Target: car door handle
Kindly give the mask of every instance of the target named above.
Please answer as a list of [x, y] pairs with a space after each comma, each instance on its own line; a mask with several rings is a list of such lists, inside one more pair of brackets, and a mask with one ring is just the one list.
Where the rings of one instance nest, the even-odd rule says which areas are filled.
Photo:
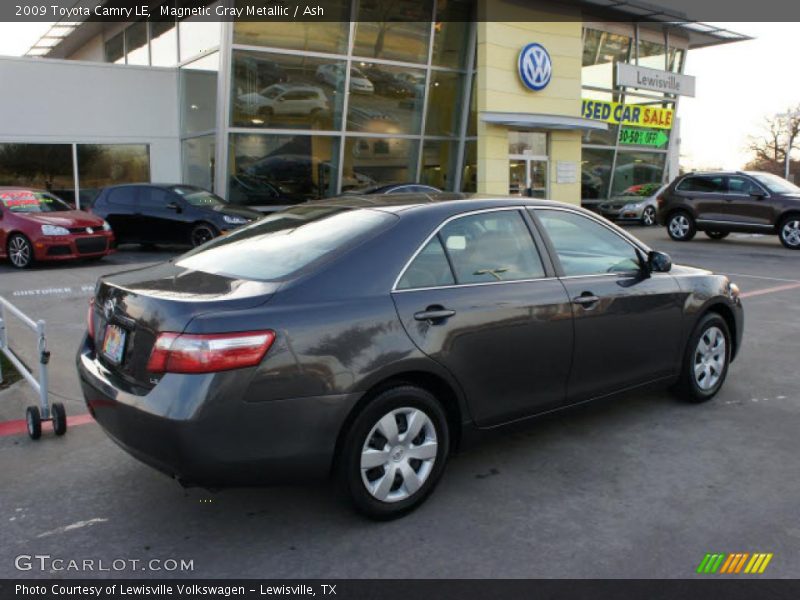
[[426, 310], [418, 312], [414, 314], [414, 319], [418, 321], [430, 321], [432, 322], [446, 319], [455, 315], [456, 311], [439, 307], [428, 307]]
[[582, 306], [589, 308], [598, 302], [599, 302], [600, 298], [593, 294], [589, 292], [585, 292], [577, 297], [573, 298], [573, 302]]

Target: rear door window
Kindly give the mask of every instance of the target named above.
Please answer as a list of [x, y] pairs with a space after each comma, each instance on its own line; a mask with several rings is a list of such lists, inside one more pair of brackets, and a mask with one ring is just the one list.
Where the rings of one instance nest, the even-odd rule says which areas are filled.
[[331, 259], [392, 225], [397, 220], [397, 216], [379, 210], [350, 208], [337, 206], [299, 206], [288, 210], [274, 213], [249, 226], [243, 227], [224, 237], [219, 237], [200, 248], [181, 256], [176, 264], [181, 267], [236, 278], [267, 281], [282, 280]]
[[435, 236], [426, 245], [409, 266], [397, 284], [397, 289], [411, 289], [446, 286], [455, 284], [455, 280], [439, 237]]
[[724, 176], [690, 176], [680, 182], [676, 189], [680, 192], [709, 193], [723, 193], [725, 189], [724, 180]]

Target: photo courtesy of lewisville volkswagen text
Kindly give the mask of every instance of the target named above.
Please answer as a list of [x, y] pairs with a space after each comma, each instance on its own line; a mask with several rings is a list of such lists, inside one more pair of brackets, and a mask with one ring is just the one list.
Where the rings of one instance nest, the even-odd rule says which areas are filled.
[[267, 597], [365, 598], [631, 597], [756, 599], [800, 594], [797, 461], [800, 256], [800, 87], [786, 66], [800, 50], [800, 7], [775, 0], [733, 5], [715, 0], [100, 0], [18, 0], [0, 6], [0, 543], [0, 598]]

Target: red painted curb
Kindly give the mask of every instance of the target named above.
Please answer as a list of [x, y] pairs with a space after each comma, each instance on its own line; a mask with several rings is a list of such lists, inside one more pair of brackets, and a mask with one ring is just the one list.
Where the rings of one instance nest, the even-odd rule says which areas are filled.
[[[27, 427], [25, 419], [16, 420], [0, 422], [0, 437], [14, 435], [27, 434]], [[67, 417], [68, 428], [74, 426], [82, 425], [94, 422], [93, 417], [88, 413]], [[45, 426], [44, 431], [52, 430]]]

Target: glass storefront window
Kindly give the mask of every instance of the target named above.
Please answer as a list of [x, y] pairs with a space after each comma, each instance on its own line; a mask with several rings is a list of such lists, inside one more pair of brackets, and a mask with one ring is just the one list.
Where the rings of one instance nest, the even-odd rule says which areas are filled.
[[631, 37], [593, 29], [585, 28], [583, 34], [582, 85], [609, 89], [613, 88], [615, 62], [628, 62], [631, 43]]
[[350, 190], [377, 184], [401, 183], [415, 181], [416, 162], [419, 143], [415, 140], [396, 138], [352, 137], [345, 140], [343, 160], [342, 191]]
[[461, 116], [461, 110], [454, 110], [454, 107], [461, 107], [464, 84], [464, 76], [458, 73], [438, 71], [432, 71], [429, 87], [428, 110], [425, 132], [427, 135], [456, 136], [460, 134]]
[[422, 170], [420, 174], [420, 183], [430, 185], [448, 191], [453, 191], [455, 175], [454, 161], [456, 157], [458, 142], [454, 141], [438, 141], [428, 140], [423, 143]]
[[510, 130], [508, 134], [509, 144], [509, 154], [521, 155], [548, 156], [547, 147], [547, 134], [543, 132], [537, 132]]
[[0, 148], [0, 186], [23, 186], [50, 191], [65, 200], [74, 203], [74, 186], [72, 148], [70, 144], [1, 143]]
[[229, 162], [228, 201], [236, 204], [271, 207], [291, 205], [336, 194], [336, 178], [340, 140], [336, 137], [304, 135], [231, 134], [229, 146]]
[[613, 150], [583, 148], [581, 166], [581, 201], [598, 201], [606, 198], [608, 192], [614, 153]]
[[477, 93], [476, 88], [477, 74], [473, 73], [471, 77], [472, 79], [471, 84], [469, 106], [469, 114], [467, 128], [467, 137], [473, 137], [477, 136]]
[[666, 48], [664, 44], [646, 41], [640, 39], [638, 51], [638, 65], [644, 67], [661, 70], [665, 70], [667, 66], [666, 54]]
[[356, 5], [357, 17], [353, 54], [368, 58], [378, 58], [420, 63], [427, 62], [433, 12], [433, 0], [418, 0], [414, 2], [407, 2], [384, 0], [359, 0]]
[[217, 81], [219, 65], [219, 56], [216, 52], [183, 66], [180, 70], [181, 109], [181, 119], [182, 131], [186, 134], [211, 130], [216, 127], [217, 87]]
[[467, 55], [470, 26], [474, 8], [474, 0], [450, 0], [446, 2], [441, 1], [437, 2], [435, 19], [432, 58], [432, 64], [457, 69], [464, 68], [467, 61]]
[[124, 32], [119, 33], [105, 42], [105, 58], [106, 62], [118, 64], [125, 64], [124, 36]]
[[[343, 54], [347, 52], [351, 0], [327, 0], [322, 3], [326, 22], [271, 22], [266, 20], [249, 22], [237, 20], [234, 25], [233, 42], [237, 44]], [[238, 6], [252, 5], [252, 2], [237, 1]]]
[[[179, 22], [179, 56], [181, 61], [185, 61], [219, 46], [221, 37], [221, 21], [209, 21], [196, 17], [189, 17]], [[210, 7], [211, 13], [215, 14], [215, 7], [220, 4], [219, 0], [215, 2], [195, 3], [199, 6], [204, 4]]]
[[176, 65], [178, 61], [177, 56], [177, 30], [175, 22], [171, 21], [152, 21], [149, 23], [150, 29], [150, 34], [151, 62], [152, 66], [171, 67]]
[[477, 141], [472, 140], [465, 142], [464, 153], [464, 162], [462, 170], [461, 187], [461, 191], [467, 193], [475, 193], [477, 190]]
[[149, 65], [150, 59], [147, 38], [147, 23], [143, 21], [139, 21], [126, 28], [124, 32], [127, 55], [127, 64], [132, 65]]
[[[425, 71], [421, 69], [405, 68], [365, 62], [353, 62], [350, 74], [350, 92], [347, 125], [348, 130], [384, 134], [420, 134], [425, 84]], [[342, 79], [344, 73], [336, 71], [326, 76], [326, 81], [337, 82]]]
[[620, 151], [617, 156], [612, 185], [611, 196], [617, 195], [622, 193], [632, 186], [648, 184], [662, 184], [666, 155], [665, 153], [643, 152], [630, 152]]
[[233, 70], [232, 126], [241, 127], [257, 127], [331, 130], [340, 128], [344, 95], [345, 63], [311, 57], [254, 52], [234, 51]]
[[208, 135], [184, 140], [182, 143], [183, 183], [197, 186], [210, 191], [214, 191], [215, 155], [215, 135]]
[[145, 144], [77, 144], [78, 171], [82, 203], [93, 199], [103, 187], [116, 184], [150, 182], [150, 171], [149, 146]]
[[684, 49], [671, 48], [669, 52], [668, 65], [668, 70], [675, 73], [681, 73], [683, 70]]

